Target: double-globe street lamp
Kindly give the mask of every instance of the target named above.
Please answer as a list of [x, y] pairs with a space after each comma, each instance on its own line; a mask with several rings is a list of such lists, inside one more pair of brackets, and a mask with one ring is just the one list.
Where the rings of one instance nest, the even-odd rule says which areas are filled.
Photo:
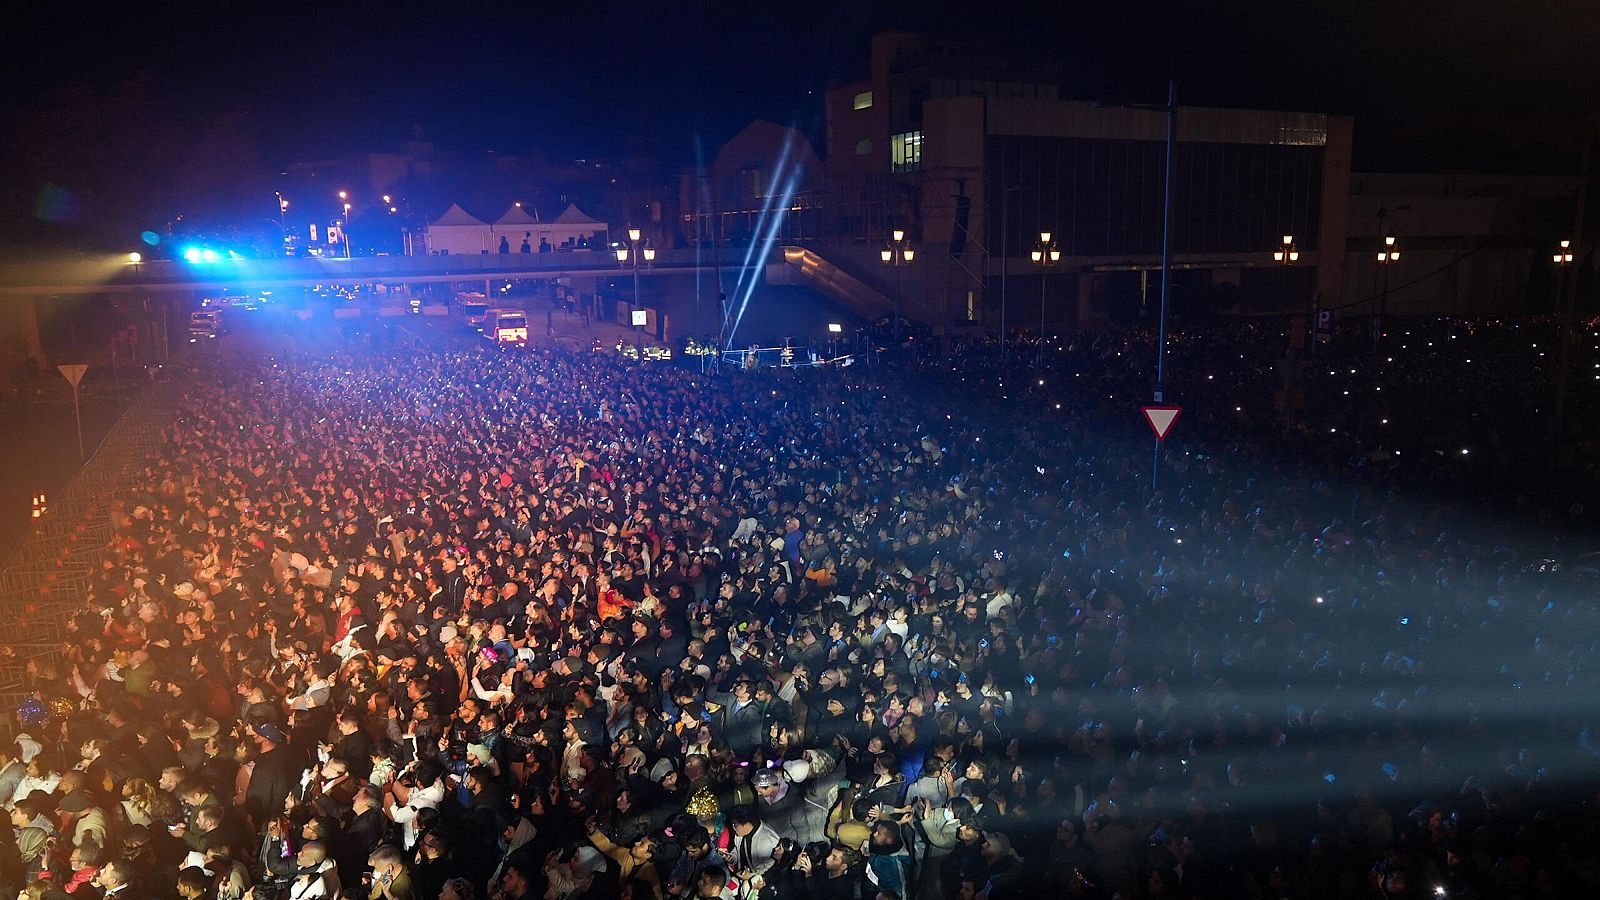
[[[1283, 266], [1282, 288], [1285, 294], [1289, 293], [1290, 283], [1288, 269], [1298, 263], [1300, 252], [1292, 234], [1283, 234], [1279, 245], [1273, 250], [1273, 261]], [[1315, 298], [1313, 297], [1311, 315], [1307, 323], [1307, 328], [1311, 335], [1311, 343], [1314, 344], [1317, 313]], [[1293, 304], [1291, 300], [1291, 309]]]
[[1557, 317], [1558, 331], [1558, 358], [1557, 387], [1554, 414], [1556, 440], [1560, 439], [1564, 433], [1563, 419], [1568, 395], [1572, 345], [1576, 339], [1573, 316], [1568, 313], [1563, 290], [1565, 274], [1575, 259], [1570, 239], [1562, 239], [1552, 257], [1556, 270], [1555, 284], [1556, 288], [1554, 310]]
[[1054, 241], [1052, 231], [1040, 231], [1039, 241], [1031, 252], [1030, 257], [1032, 263], [1041, 266], [1040, 319], [1038, 365], [1042, 369], [1044, 362], [1046, 335], [1046, 297], [1047, 277], [1049, 269], [1059, 264], [1062, 252]]
[[880, 258], [883, 264], [895, 267], [895, 287], [893, 309], [894, 320], [892, 331], [894, 343], [898, 350], [901, 343], [901, 325], [900, 302], [901, 286], [900, 269], [911, 265], [915, 258], [915, 249], [911, 246], [904, 229], [894, 229], [892, 233], [892, 240], [880, 250]]
[[642, 342], [642, 332], [643, 322], [640, 315], [640, 278], [639, 271], [641, 260], [646, 264], [653, 263], [656, 257], [656, 248], [648, 242], [642, 240], [642, 231], [636, 227], [629, 227], [627, 231], [627, 243], [616, 248], [615, 253], [618, 262], [626, 264], [630, 262], [633, 272], [633, 303], [630, 312], [630, 318], [636, 333], [636, 355], [639, 361], [643, 363]]
[[1381, 290], [1379, 307], [1373, 323], [1372, 346], [1373, 354], [1377, 355], [1381, 348], [1383, 321], [1386, 316], [1389, 288], [1389, 268], [1400, 260], [1400, 252], [1395, 235], [1390, 231], [1384, 237], [1376, 257], [1381, 271]]
[[1299, 258], [1299, 252], [1295, 244], [1293, 235], [1284, 234], [1279, 248], [1275, 249], [1273, 256], [1274, 261], [1287, 265], [1291, 265], [1297, 262]]

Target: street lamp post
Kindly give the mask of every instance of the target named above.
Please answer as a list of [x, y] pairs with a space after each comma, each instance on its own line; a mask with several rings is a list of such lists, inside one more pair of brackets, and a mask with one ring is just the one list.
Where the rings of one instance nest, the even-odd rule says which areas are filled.
[[1567, 400], [1571, 350], [1575, 337], [1575, 329], [1563, 302], [1563, 289], [1564, 276], [1574, 260], [1570, 239], [1562, 239], [1552, 257], [1555, 268], [1555, 309], [1558, 327], [1559, 355], [1555, 409], [1555, 436], [1558, 441], [1562, 438], [1564, 409]]
[[893, 310], [894, 319], [892, 332], [895, 346], [898, 350], [901, 344], [901, 323], [900, 304], [901, 284], [900, 269], [911, 265], [915, 257], [915, 251], [907, 238], [905, 230], [895, 229], [892, 233], [892, 240], [881, 249], [880, 258], [883, 263], [895, 268], [895, 286]]
[[[1283, 406], [1284, 412], [1283, 423], [1286, 430], [1292, 428], [1297, 395], [1299, 369], [1301, 364], [1297, 358], [1292, 332], [1292, 318], [1291, 321], [1291, 338], [1284, 370], [1284, 395]], [[1286, 294], [1288, 286], [1288, 267], [1293, 265], [1298, 261], [1299, 253], [1292, 234], [1285, 234], [1273, 252], [1273, 261], [1283, 266], [1283, 276], [1282, 283]], [[1315, 315], [1313, 315], [1307, 324], [1307, 334], [1302, 337], [1314, 342]]]
[[1378, 311], [1373, 320], [1372, 351], [1374, 355], [1380, 353], [1383, 323], [1386, 314], [1389, 290], [1389, 267], [1399, 261], [1400, 253], [1395, 235], [1391, 232], [1385, 235], [1377, 256], [1378, 262], [1381, 272], [1381, 290]]
[[642, 231], [636, 227], [629, 227], [627, 231], [627, 244], [617, 247], [615, 253], [618, 262], [631, 264], [634, 284], [633, 301], [630, 317], [636, 333], [636, 355], [639, 361], [643, 363], [642, 342], [642, 331], [643, 323], [639, 315], [640, 309], [640, 278], [639, 269], [642, 255], [644, 263], [653, 263], [656, 256], [656, 249], [649, 243], [642, 240]]
[[289, 236], [286, 225], [286, 212], [289, 206], [289, 202], [280, 192], [276, 192], [279, 216], [278, 221], [280, 228], [281, 245], [279, 249], [279, 255], [287, 254], [290, 243]]
[[[1300, 255], [1292, 234], [1283, 234], [1280, 245], [1273, 251], [1273, 260], [1284, 267], [1281, 282], [1284, 292], [1288, 293], [1289, 283], [1288, 268], [1297, 263]], [[1314, 321], [1308, 321], [1308, 328], [1315, 326]]]
[[1042, 369], [1044, 364], [1046, 321], [1046, 297], [1047, 277], [1049, 269], [1060, 262], [1061, 252], [1053, 240], [1053, 234], [1049, 231], [1041, 231], [1038, 243], [1030, 254], [1031, 262], [1041, 266], [1040, 314], [1039, 349], [1036, 364]]
[[340, 190], [337, 195], [342, 205], [343, 217], [339, 224], [341, 234], [345, 247], [347, 259], [351, 258], [352, 254], [348, 230], [351, 217], [352, 206], [348, 199], [348, 191]]

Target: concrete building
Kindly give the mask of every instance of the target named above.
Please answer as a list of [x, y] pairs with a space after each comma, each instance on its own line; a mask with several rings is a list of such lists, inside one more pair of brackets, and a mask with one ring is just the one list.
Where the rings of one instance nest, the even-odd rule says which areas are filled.
[[[1041, 316], [1051, 328], [1151, 318], [1159, 291], [1166, 117], [1164, 111], [1100, 105], [1085, 99], [1068, 100], [1057, 69], [1046, 62], [1016, 58], [1000, 45], [958, 36], [887, 33], [874, 36], [869, 79], [836, 87], [826, 95], [828, 196], [858, 198], [828, 209], [822, 252], [841, 268], [888, 293], [896, 290], [877, 253], [893, 228], [907, 230], [921, 260], [909, 273], [894, 272], [905, 313], [942, 331], [969, 324], [1037, 330]], [[1171, 301], [1181, 312], [1212, 309], [1301, 310], [1342, 297], [1352, 125], [1349, 118], [1313, 113], [1181, 107], [1178, 111], [1172, 234], [1175, 270]], [[1059, 264], [1047, 268], [1032, 264], [1029, 255], [1047, 230], [1060, 254]], [[1298, 257], [1293, 267], [1273, 264], [1284, 235], [1293, 235]]]
[[1400, 260], [1388, 265], [1388, 312], [1393, 315], [1503, 316], [1548, 313], [1555, 310], [1556, 277], [1551, 257], [1560, 240], [1570, 238], [1576, 193], [1582, 179], [1569, 176], [1374, 173], [1353, 175], [1349, 208], [1349, 238], [1345, 256], [1346, 286], [1340, 316], [1370, 316], [1383, 300], [1385, 267], [1377, 263], [1377, 252], [1385, 235], [1395, 235]]

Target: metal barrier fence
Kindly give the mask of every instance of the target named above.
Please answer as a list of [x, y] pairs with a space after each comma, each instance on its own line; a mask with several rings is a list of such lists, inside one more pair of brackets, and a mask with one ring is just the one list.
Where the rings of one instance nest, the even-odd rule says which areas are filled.
[[23, 695], [25, 666], [29, 660], [55, 658], [69, 634], [65, 626], [73, 611], [82, 608], [93, 574], [105, 558], [114, 536], [112, 514], [117, 501], [128, 499], [141, 487], [144, 467], [154, 458], [170, 430], [183, 389], [181, 383], [163, 382], [151, 385], [127, 407], [89, 459], [59, 495], [48, 498], [47, 510], [33, 525], [0, 570], [0, 632], [12, 654], [0, 663], [0, 701], [7, 704], [0, 728], [11, 728], [11, 711]]

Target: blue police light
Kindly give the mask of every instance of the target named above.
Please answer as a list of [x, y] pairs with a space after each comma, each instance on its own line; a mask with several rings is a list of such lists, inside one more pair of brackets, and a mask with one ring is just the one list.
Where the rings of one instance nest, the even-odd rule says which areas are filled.
[[194, 263], [199, 263], [202, 259], [202, 252], [200, 248], [194, 247], [187, 247], [182, 252], [183, 257], [187, 262]]
[[207, 262], [215, 262], [219, 257], [215, 250], [208, 249], [204, 249], [201, 254], [204, 261]]

